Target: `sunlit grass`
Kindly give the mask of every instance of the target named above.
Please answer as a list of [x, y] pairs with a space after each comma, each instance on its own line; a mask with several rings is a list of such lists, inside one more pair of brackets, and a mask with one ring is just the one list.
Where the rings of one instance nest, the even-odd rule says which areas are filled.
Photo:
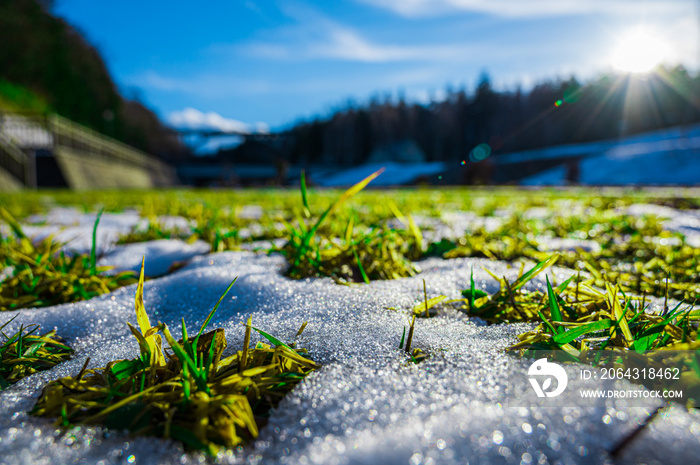
[[[288, 276], [298, 279], [315, 276], [329, 276], [342, 283], [357, 282], [368, 283], [372, 280], [383, 279], [396, 279], [413, 275], [420, 270], [410, 261], [409, 257], [417, 258], [422, 255], [420, 233], [415, 226], [413, 232], [393, 229], [385, 225], [364, 226], [358, 229], [355, 225], [357, 215], [353, 213], [331, 216], [344, 203], [362, 190], [384, 170], [378, 170], [343, 193], [317, 217], [312, 216], [309, 207], [305, 182], [302, 174], [301, 193], [303, 208], [295, 223], [286, 223], [289, 233], [287, 243], [281, 248], [272, 250], [281, 252], [289, 262]], [[320, 229], [331, 221], [337, 226], [324, 230]]]
[[2, 330], [13, 320], [11, 319], [0, 326], [0, 332], [4, 340], [0, 344], [0, 390], [4, 389], [23, 378], [40, 371], [46, 370], [70, 358], [74, 351], [57, 335], [55, 329], [43, 334], [38, 334], [39, 325], [22, 326], [15, 333], [8, 336]]
[[92, 250], [90, 255], [81, 255], [67, 256], [63, 249], [64, 245], [49, 237], [36, 244], [26, 236], [20, 226], [6, 210], [0, 208], [0, 215], [12, 228], [15, 237], [0, 237], [0, 264], [4, 268], [10, 270], [7, 277], [0, 281], [0, 311], [37, 307], [43, 307], [89, 299], [100, 294], [108, 293], [120, 287], [136, 282], [134, 274], [130, 271], [113, 274], [105, 274], [111, 267], [98, 267], [96, 252], [96, 232], [99, 221], [99, 214], [94, 226]]
[[[139, 435], [150, 435], [179, 440], [189, 448], [215, 454], [222, 447], [236, 447], [257, 437], [260, 425], [264, 423], [268, 411], [298, 383], [319, 366], [307, 357], [305, 349], [297, 349], [254, 327], [248, 318], [243, 347], [229, 357], [223, 357], [227, 344], [223, 329], [205, 331], [219, 305], [234, 283], [223, 294], [195, 336], [189, 337], [184, 319], [182, 323], [182, 339], [176, 341], [166, 324], [151, 325], [143, 301], [143, 264], [135, 302], [138, 329], [127, 322], [140, 347], [140, 357], [130, 360], [116, 360], [99, 369], [88, 369], [88, 360], [76, 376], [63, 378], [49, 383], [44, 389], [31, 413], [39, 416], [58, 417], [57, 424], [65, 427], [76, 424], [98, 424]], [[256, 331], [271, 343], [259, 343], [250, 348], [251, 331]], [[162, 337], [168, 342], [169, 350], [163, 348]]]
[[[592, 364], [587, 355], [597, 351], [641, 353], [651, 365], [665, 362], [648, 351], [684, 350], [699, 355], [698, 329], [699, 311], [691, 307], [700, 296], [700, 250], [690, 245], [682, 234], [665, 231], [660, 220], [650, 215], [638, 217], [625, 213], [626, 206], [640, 202], [694, 208], [698, 200], [640, 192], [597, 193], [592, 191], [446, 190], [366, 191], [377, 172], [345, 191], [308, 189], [302, 177], [300, 190], [225, 192], [174, 191], [166, 192], [88, 193], [84, 198], [58, 192], [54, 201], [94, 212], [98, 203], [111, 212], [138, 205], [149, 224], [122, 238], [121, 242], [148, 241], [169, 238], [206, 241], [214, 252], [240, 249], [246, 242], [283, 240], [262, 249], [285, 256], [289, 278], [328, 277], [339, 283], [361, 283], [417, 275], [423, 257], [477, 257], [506, 262], [521, 269], [515, 280], [493, 275], [500, 287], [490, 295], [477, 287], [473, 278], [458, 300], [422, 291], [422, 301], [412, 308], [400, 338], [391, 345], [404, 353], [408, 365], [436, 356], [436, 348], [416, 347], [415, 334], [447, 308], [491, 324], [536, 323], [509, 350], [524, 357], [536, 350], [557, 350], [573, 361]], [[142, 279], [137, 294], [137, 327], [131, 327], [140, 347], [140, 356], [132, 360], [117, 360], [99, 369], [84, 369], [76, 376], [57, 380], [45, 388], [34, 413], [58, 418], [59, 425], [98, 424], [139, 434], [174, 438], [193, 448], [215, 453], [219, 447], [233, 447], [254, 439], [271, 406], [318, 366], [291, 343], [286, 344], [247, 323], [243, 348], [225, 358], [226, 339], [222, 329], [206, 332], [206, 322], [195, 337], [189, 337], [183, 321], [183, 339], [175, 340], [166, 324], [151, 325], [142, 306]], [[11, 309], [86, 299], [136, 280], [130, 275], [105, 276], [96, 265], [96, 253], [68, 258], [51, 239], [33, 245], [9, 213], [4, 216], [14, 235], [0, 243], [0, 260], [13, 271], [0, 285], [0, 308]], [[487, 229], [484, 222], [466, 223], [462, 234], [429, 242], [432, 231], [419, 228], [421, 217], [437, 230], [446, 212], [467, 212], [479, 219], [502, 219]], [[31, 195], [8, 206], [21, 218], [50, 208]], [[700, 373], [700, 357], [682, 360], [686, 386], [694, 387]], [[193, 226], [190, 232], [177, 232], [162, 226], [159, 216], [182, 216]], [[551, 252], [546, 245], [553, 239], [576, 240], [593, 247]], [[571, 278], [557, 283], [548, 273], [553, 264], [569, 270]], [[650, 295], [666, 299], [667, 304], [662, 312], [651, 313], [648, 301]], [[269, 344], [249, 345], [253, 330], [268, 340]], [[539, 276], [548, 286], [533, 291], [532, 280]], [[532, 208], [546, 209], [546, 216], [528, 215]], [[253, 217], [242, 207], [256, 205]]]
[[129, 232], [120, 236], [116, 243], [119, 244], [125, 244], [151, 241], [187, 237], [186, 233], [175, 228], [169, 228], [164, 225], [156, 218], [149, 218], [148, 222], [145, 227], [137, 225]]

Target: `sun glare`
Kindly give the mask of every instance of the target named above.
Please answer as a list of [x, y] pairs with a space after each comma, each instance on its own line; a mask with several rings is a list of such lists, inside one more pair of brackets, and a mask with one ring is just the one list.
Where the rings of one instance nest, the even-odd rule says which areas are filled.
[[648, 72], [663, 61], [668, 53], [668, 48], [662, 39], [645, 29], [641, 28], [630, 31], [621, 37], [612, 55], [612, 65], [617, 69], [624, 72], [639, 73], [643, 73]]

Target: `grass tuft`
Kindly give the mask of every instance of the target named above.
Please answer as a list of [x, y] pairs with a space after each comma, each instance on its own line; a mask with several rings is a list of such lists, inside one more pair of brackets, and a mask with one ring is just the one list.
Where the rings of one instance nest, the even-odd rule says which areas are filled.
[[104, 273], [112, 267], [96, 267], [96, 232], [99, 220], [99, 214], [94, 226], [92, 250], [90, 255], [76, 255], [68, 258], [62, 250], [64, 245], [49, 237], [35, 244], [26, 236], [17, 222], [6, 210], [0, 207], [0, 215], [10, 225], [15, 237], [0, 237], [0, 267], [10, 270], [9, 275], [0, 282], [0, 311], [49, 306], [65, 303], [86, 300], [98, 295], [110, 292], [120, 287], [136, 282], [133, 272], [127, 271], [111, 275]]
[[0, 390], [4, 389], [23, 378], [39, 371], [46, 370], [70, 358], [74, 351], [57, 335], [55, 330], [42, 334], [36, 334], [39, 329], [38, 325], [23, 326], [15, 333], [9, 336], [2, 331], [14, 318], [0, 326], [0, 332], [5, 340], [0, 345]]
[[183, 238], [188, 237], [186, 233], [175, 228], [168, 228], [164, 225], [156, 218], [150, 218], [145, 227], [137, 225], [129, 232], [120, 236], [116, 243], [119, 244], [126, 244], [152, 241], [176, 238]]
[[383, 168], [367, 177], [347, 190], [329, 206], [316, 219], [306, 223], [310, 215], [305, 178], [302, 177], [302, 213], [296, 216], [296, 226], [291, 222], [286, 223], [289, 236], [286, 244], [280, 248], [271, 250], [281, 252], [289, 262], [288, 276], [297, 279], [315, 276], [330, 276], [340, 283], [362, 282], [368, 283], [372, 280], [401, 278], [415, 275], [419, 270], [408, 258], [419, 258], [422, 253], [420, 249], [422, 245], [416, 240], [415, 231], [393, 229], [385, 225], [379, 224], [361, 229], [354, 226], [354, 215], [335, 217], [334, 225], [347, 225], [343, 231], [325, 221], [332, 212], [336, 212], [342, 204], [364, 189], [371, 181], [381, 174]]
[[[99, 369], [87, 369], [87, 362], [78, 375], [53, 381], [45, 387], [31, 413], [39, 416], [58, 417], [57, 424], [65, 427], [76, 424], [98, 424], [140, 435], [157, 436], [181, 441], [186, 447], [214, 454], [222, 447], [235, 447], [256, 438], [271, 408], [318, 365], [306, 357], [305, 349], [295, 349], [263, 331], [253, 327], [249, 317], [242, 349], [227, 357], [222, 357], [227, 345], [223, 329], [205, 331], [219, 305], [232, 286], [233, 282], [210, 313], [196, 335], [190, 338], [183, 320], [182, 327], [183, 339], [175, 340], [166, 324], [151, 326], [143, 302], [143, 263], [136, 293], [135, 306], [138, 328], [127, 323], [140, 348], [140, 357], [130, 360], [116, 360]], [[258, 343], [250, 349], [249, 340], [254, 329], [272, 344]], [[163, 349], [163, 337], [170, 349]]]

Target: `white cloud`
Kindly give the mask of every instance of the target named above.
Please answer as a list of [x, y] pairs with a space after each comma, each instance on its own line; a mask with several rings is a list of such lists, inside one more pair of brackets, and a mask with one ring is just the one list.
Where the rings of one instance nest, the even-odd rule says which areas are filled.
[[137, 80], [140, 84], [152, 88], [169, 91], [178, 90], [183, 90], [189, 87], [187, 81], [180, 80], [164, 77], [152, 71], [148, 71], [139, 77]]
[[382, 44], [371, 41], [354, 29], [328, 18], [310, 7], [297, 4], [293, 6], [284, 6], [284, 12], [298, 23], [294, 25], [274, 31], [270, 35], [274, 38], [261, 41], [253, 41], [234, 47], [237, 52], [258, 58], [295, 61], [303, 60], [326, 59], [372, 63], [393, 62], [416, 60], [438, 60], [463, 58], [473, 47], [453, 44], [415, 45]]
[[386, 46], [373, 44], [364, 39], [356, 32], [346, 28], [336, 26], [329, 31], [328, 41], [319, 42], [308, 46], [306, 51], [309, 58], [332, 58], [352, 61], [375, 62], [381, 62], [403, 60], [410, 58], [415, 55], [415, 51], [408, 47], [394, 46], [390, 45]]
[[154, 71], [150, 70], [139, 74], [132, 75], [126, 79], [127, 84], [140, 88], [145, 88], [159, 91], [184, 93], [206, 98], [220, 98], [224, 96], [236, 96], [256, 94], [257, 95], [269, 93], [274, 87], [267, 79], [242, 79], [226, 74], [200, 74], [189, 77], [173, 77], [165, 76]]
[[433, 16], [448, 14], [455, 11], [469, 11], [507, 17], [535, 17], [589, 14], [593, 13], [616, 14], [635, 14], [644, 11], [649, 14], [656, 13], [666, 14], [688, 10], [690, 2], [686, 0], [511, 0], [356, 0], [370, 5], [390, 10], [402, 16], [410, 18], [414, 17]]
[[327, 58], [351, 61], [370, 62], [382, 62], [416, 60], [437, 60], [452, 57], [464, 53], [459, 47], [442, 45], [432, 46], [408, 46], [375, 44], [365, 39], [358, 33], [348, 28], [337, 25], [328, 31], [328, 40], [310, 45], [306, 51], [309, 58]]
[[349, 29], [339, 28], [329, 32], [328, 36], [317, 41], [307, 41], [297, 45], [278, 44], [257, 42], [248, 44], [238, 49], [248, 55], [260, 58], [291, 61], [325, 59], [371, 63], [394, 62], [416, 60], [437, 60], [462, 56], [466, 51], [464, 47], [446, 46], [419, 46], [385, 45], [373, 43], [365, 39], [356, 32]]
[[269, 127], [264, 123], [247, 124], [237, 120], [226, 118], [215, 112], [209, 112], [205, 113], [193, 108], [186, 108], [180, 111], [171, 112], [168, 117], [169, 123], [175, 127], [181, 129], [210, 130], [216, 130], [224, 132], [242, 134], [261, 133], [265, 133], [269, 132]]

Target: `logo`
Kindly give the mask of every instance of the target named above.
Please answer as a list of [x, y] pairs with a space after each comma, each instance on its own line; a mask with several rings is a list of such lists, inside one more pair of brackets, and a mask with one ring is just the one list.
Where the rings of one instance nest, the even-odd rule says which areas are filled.
[[[559, 365], [552, 362], [548, 362], [546, 358], [541, 358], [534, 362], [530, 367], [528, 371], [529, 380], [538, 397], [555, 397], [561, 394], [566, 388], [568, 381], [568, 377], [564, 369]], [[552, 384], [552, 378], [556, 379], [557, 384], [555, 389], [549, 390]], [[546, 377], [541, 386], [535, 377]]]

